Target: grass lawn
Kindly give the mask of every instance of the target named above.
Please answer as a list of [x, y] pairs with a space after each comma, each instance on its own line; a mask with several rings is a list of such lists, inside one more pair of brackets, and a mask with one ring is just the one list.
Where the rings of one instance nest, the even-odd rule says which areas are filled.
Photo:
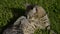
[[[59, 13], [60, 9], [60, 0], [0, 0], [0, 32], [2, 32], [5, 27], [6, 29], [5, 25], [6, 26], [12, 23], [20, 16], [24, 14], [23, 12], [25, 11], [25, 5], [26, 3], [33, 4], [37, 4], [41, 6], [45, 9], [47, 14], [48, 14], [51, 24], [51, 29], [53, 30], [58, 34], [60, 34], [60, 11]], [[34, 33], [36, 34], [40, 34], [40, 30], [35, 30], [38, 31]], [[46, 34], [47, 34], [47, 33], [46, 32]]]

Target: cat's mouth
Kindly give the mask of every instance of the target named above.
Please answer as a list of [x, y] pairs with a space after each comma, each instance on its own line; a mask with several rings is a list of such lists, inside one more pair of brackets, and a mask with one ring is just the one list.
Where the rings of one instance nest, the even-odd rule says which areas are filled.
[[50, 30], [50, 25], [49, 25], [45, 28], [48, 30]]

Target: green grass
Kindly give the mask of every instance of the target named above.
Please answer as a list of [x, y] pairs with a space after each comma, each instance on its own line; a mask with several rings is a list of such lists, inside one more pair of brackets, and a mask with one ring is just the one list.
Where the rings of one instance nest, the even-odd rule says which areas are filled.
[[[0, 33], [4, 27], [4, 26], [6, 26], [7, 24], [10, 23], [11, 21], [16, 20], [21, 15], [21, 11], [24, 11], [25, 10], [25, 5], [26, 3], [29, 3], [29, 4], [37, 4], [43, 7], [46, 11], [48, 15], [51, 23], [51, 29], [54, 30], [57, 34], [60, 34], [60, 12], [59, 12], [60, 11], [60, 0], [0, 0]], [[37, 31], [38, 33], [35, 34], [38, 34], [40, 31], [39, 32]], [[16, 16], [16, 14], [18, 15]], [[13, 18], [16, 18], [16, 19]], [[21, 11], [20, 10], [21, 10]]]

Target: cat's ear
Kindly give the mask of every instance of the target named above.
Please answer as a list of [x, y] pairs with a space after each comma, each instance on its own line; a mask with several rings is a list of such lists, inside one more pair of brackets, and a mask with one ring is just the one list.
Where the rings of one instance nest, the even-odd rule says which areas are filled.
[[27, 4], [24, 5], [25, 7], [26, 8], [32, 4], [25, 3]]
[[27, 4], [25, 7], [27, 11], [33, 10], [33, 7], [35, 7], [31, 4]]
[[33, 13], [36, 13], [36, 9], [35, 6], [32, 10]]
[[26, 4], [25, 7], [29, 6], [31, 4]]
[[36, 10], [37, 13], [38, 11], [38, 6], [35, 6]]

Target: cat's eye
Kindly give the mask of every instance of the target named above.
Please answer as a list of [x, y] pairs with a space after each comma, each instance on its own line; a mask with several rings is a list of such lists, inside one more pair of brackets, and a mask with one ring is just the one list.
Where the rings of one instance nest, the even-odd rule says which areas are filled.
[[46, 22], [43, 23], [46, 24]]

